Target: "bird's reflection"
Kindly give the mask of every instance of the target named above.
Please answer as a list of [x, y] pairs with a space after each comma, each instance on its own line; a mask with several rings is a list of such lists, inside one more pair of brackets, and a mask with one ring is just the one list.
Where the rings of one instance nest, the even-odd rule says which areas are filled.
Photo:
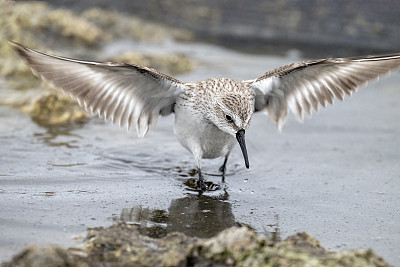
[[277, 214], [276, 213], [274, 217], [275, 219], [275, 223], [267, 225], [270, 230], [265, 229], [265, 235], [271, 240], [276, 243], [282, 241], [279, 225], [279, 215]]
[[168, 232], [181, 232], [191, 236], [205, 238], [214, 236], [221, 231], [227, 228], [237, 225], [231, 208], [231, 204], [227, 201], [229, 196], [225, 191], [221, 196], [193, 195], [189, 195], [183, 198], [173, 200], [168, 210], [153, 210], [139, 206], [131, 208], [126, 208], [122, 210], [119, 220], [120, 221], [137, 225], [141, 233], [156, 238], [165, 236]]
[[164, 210], [152, 210], [148, 208], [144, 208], [141, 206], [136, 206], [132, 208], [123, 208], [121, 214], [119, 218], [115, 220], [118, 221], [137, 225], [140, 233], [152, 237], [157, 238], [165, 236], [167, 233], [167, 227], [169, 219], [168, 212]]

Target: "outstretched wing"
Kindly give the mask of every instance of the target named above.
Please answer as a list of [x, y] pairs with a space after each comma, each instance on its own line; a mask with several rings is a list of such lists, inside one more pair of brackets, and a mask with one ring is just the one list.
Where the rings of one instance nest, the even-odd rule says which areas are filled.
[[27, 63], [35, 75], [78, 100], [79, 104], [89, 111], [109, 120], [129, 129], [132, 124], [136, 124], [138, 136], [144, 136], [152, 123], [156, 121], [159, 115], [167, 115], [173, 112], [173, 107], [178, 95], [185, 91], [186, 87], [179, 81], [167, 75], [160, 73], [153, 69], [141, 66], [122, 63], [113, 63], [109, 62], [103, 63], [78, 60], [49, 55], [26, 47], [16, 43], [11, 42], [14, 49]]
[[317, 112], [319, 105], [326, 106], [326, 102], [332, 104], [335, 97], [342, 101], [345, 94], [350, 95], [357, 90], [358, 87], [365, 84], [369, 81], [377, 79], [395, 69], [400, 67], [400, 53], [397, 54], [376, 55], [361, 57], [320, 59], [320, 60], [302, 62], [285, 66], [269, 72], [254, 81], [252, 87], [256, 94], [255, 101], [255, 111], [266, 111], [271, 119], [276, 122], [280, 131], [286, 118], [288, 107], [292, 113], [294, 113], [297, 119], [302, 121], [304, 112], [310, 115], [312, 108]]

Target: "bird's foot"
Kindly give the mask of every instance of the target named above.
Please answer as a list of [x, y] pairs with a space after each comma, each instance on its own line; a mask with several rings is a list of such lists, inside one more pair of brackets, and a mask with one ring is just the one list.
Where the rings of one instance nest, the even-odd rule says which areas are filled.
[[207, 187], [203, 179], [199, 179], [197, 184], [198, 184], [199, 189], [203, 192], [206, 191]]
[[198, 186], [201, 192], [202, 192], [206, 191], [207, 187], [205, 184], [204, 179], [202, 175], [201, 169], [199, 167], [198, 170], [198, 176], [199, 174]]

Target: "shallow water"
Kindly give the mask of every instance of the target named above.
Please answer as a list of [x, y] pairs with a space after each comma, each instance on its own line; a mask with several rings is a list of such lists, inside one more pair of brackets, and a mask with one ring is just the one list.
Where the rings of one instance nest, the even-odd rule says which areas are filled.
[[[217, 171], [223, 160], [204, 160], [204, 172], [213, 189], [200, 196], [193, 189], [196, 172], [192, 155], [180, 146], [173, 134], [173, 116], [160, 118], [156, 130], [151, 131], [145, 139], [138, 139], [133, 132], [129, 133], [95, 118], [86, 123], [66, 126], [41, 127], [12, 107], [0, 105], [0, 261], [6, 260], [29, 244], [75, 246], [82, 244], [74, 237], [86, 233], [86, 227], [107, 226], [119, 220], [140, 225], [143, 233], [157, 237], [172, 231], [181, 231], [191, 235], [206, 237], [212, 236], [223, 229], [238, 224], [247, 224], [259, 231], [279, 239], [303, 230], [318, 238], [324, 247], [333, 250], [371, 248], [391, 264], [400, 265], [398, 250], [400, 243], [400, 88], [400, 75], [398, 71], [389, 77], [362, 89], [352, 98], [320, 112], [301, 124], [290, 118], [281, 135], [263, 114], [256, 114], [247, 135], [247, 142], [251, 169], [246, 171], [240, 151], [237, 147], [229, 160], [226, 183], [222, 183]], [[296, 52], [280, 57], [241, 54], [210, 45], [166, 43], [158, 46], [124, 41], [112, 45], [103, 52], [109, 54], [129, 50], [187, 53], [200, 64], [193, 73], [178, 77], [183, 80], [198, 80], [213, 76], [221, 76], [239, 79], [253, 78], [272, 68], [288, 63], [301, 60]], [[1, 94], [5, 95], [10, 92], [4, 89]]]

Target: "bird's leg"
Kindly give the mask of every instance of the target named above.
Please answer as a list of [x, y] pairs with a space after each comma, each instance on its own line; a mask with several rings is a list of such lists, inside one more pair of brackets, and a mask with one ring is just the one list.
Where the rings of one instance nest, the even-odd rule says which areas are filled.
[[204, 182], [204, 179], [202, 175], [201, 168], [201, 156], [196, 156], [195, 154], [195, 159], [197, 167], [198, 175], [199, 176], [198, 185], [199, 188], [202, 192], [206, 190], [206, 186]]
[[225, 182], [225, 177], [226, 165], [229, 155], [227, 155], [224, 160], [223, 164], [219, 169], [220, 172], [222, 172], [222, 182]]
[[202, 169], [198, 168], [198, 174], [199, 176], [198, 185], [201, 191], [205, 191], [206, 190], [206, 186], [204, 182], [204, 179], [202, 175], [201, 170]]

